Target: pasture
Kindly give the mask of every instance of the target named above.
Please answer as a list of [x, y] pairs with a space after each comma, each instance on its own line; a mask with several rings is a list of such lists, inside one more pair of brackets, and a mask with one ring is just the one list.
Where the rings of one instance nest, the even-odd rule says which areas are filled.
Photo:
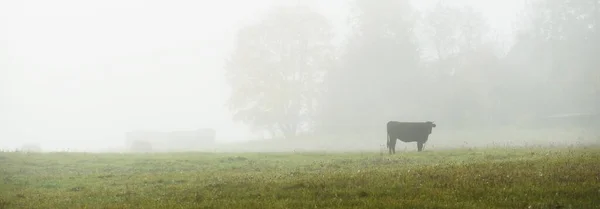
[[145, 154], [89, 153], [22, 153], [10, 152], [0, 153], [0, 208], [600, 208], [600, 147], [526, 148], [504, 148], [459, 149], [417, 152], [399, 152], [394, 156], [384, 155], [376, 152], [328, 153], [152, 153]]

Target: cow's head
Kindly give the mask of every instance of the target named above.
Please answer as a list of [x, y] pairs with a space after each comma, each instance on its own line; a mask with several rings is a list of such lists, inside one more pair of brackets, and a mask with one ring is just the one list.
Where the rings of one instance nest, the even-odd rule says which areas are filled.
[[429, 126], [427, 128], [429, 132], [430, 135], [432, 133], [432, 129], [436, 127], [436, 124], [435, 123], [431, 121], [426, 121], [428, 122], [424, 122]]

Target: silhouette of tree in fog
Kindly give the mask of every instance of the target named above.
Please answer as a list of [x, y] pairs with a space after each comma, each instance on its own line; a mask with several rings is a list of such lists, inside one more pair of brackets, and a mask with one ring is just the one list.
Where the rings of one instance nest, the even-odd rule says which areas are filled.
[[234, 119], [243, 121], [257, 130], [268, 130], [274, 135], [282, 135], [287, 138], [293, 137], [303, 128], [309, 126], [316, 107], [316, 99], [319, 93], [323, 75], [332, 65], [333, 58], [331, 42], [332, 37], [330, 24], [325, 17], [303, 6], [277, 7], [272, 9], [265, 18], [258, 23], [241, 29], [237, 35], [234, 52], [226, 64], [226, 73], [232, 92], [229, 102], [230, 108], [235, 111]]
[[354, 0], [355, 12], [351, 20], [353, 31], [346, 44], [335, 69], [326, 76], [327, 93], [322, 99], [323, 107], [320, 112], [319, 127], [324, 131], [330, 133], [340, 131], [345, 133], [354, 132], [380, 131], [382, 122], [391, 119], [395, 115], [410, 113], [417, 98], [406, 92], [414, 91], [420, 77], [417, 70], [419, 55], [413, 31], [416, 16], [408, 1], [383, 0], [379, 1]]
[[458, 126], [480, 124], [492, 117], [490, 109], [494, 108], [494, 100], [490, 97], [493, 93], [494, 87], [493, 76], [499, 69], [499, 61], [494, 49], [495, 43], [483, 38], [490, 33], [488, 26], [481, 14], [469, 7], [448, 6], [441, 2], [436, 5], [432, 11], [427, 12], [424, 16], [423, 24], [426, 40], [435, 55], [433, 60], [424, 60], [437, 75], [432, 83], [439, 87], [428, 94], [435, 103], [443, 104], [429, 110], [436, 112], [434, 117], [438, 120], [452, 121], [448, 126]]
[[528, 5], [528, 9], [522, 19], [524, 23], [518, 30], [517, 40], [510, 54], [511, 73], [515, 74], [524, 83], [531, 83], [527, 87], [514, 90], [515, 94], [521, 94], [537, 102], [531, 104], [526, 110], [529, 111], [534, 110], [539, 115], [546, 115], [555, 113], [582, 112], [600, 112], [600, 75], [598, 54], [600, 53], [600, 34], [598, 28], [600, 20], [600, 2], [595, 0], [582, 1], [554, 0], [535, 1]]
[[408, 0], [354, 0], [351, 21], [352, 31], [341, 48], [339, 57], [334, 60], [330, 43], [330, 26], [323, 16], [303, 7], [281, 8], [274, 10], [258, 24], [243, 28], [237, 37], [236, 50], [227, 66], [228, 79], [233, 89], [230, 105], [236, 112], [235, 117], [258, 129], [267, 129], [288, 137], [294, 136], [301, 127], [313, 122], [313, 130], [335, 135], [349, 135], [383, 133], [383, 124], [389, 120], [416, 121], [434, 120], [445, 127], [460, 127], [469, 128], [485, 126], [514, 125], [522, 121], [535, 122], [536, 118], [563, 112], [600, 112], [600, 58], [600, 35], [598, 30], [600, 19], [600, 1], [540, 0], [530, 4], [524, 16], [520, 17], [512, 45], [506, 50], [499, 50], [502, 44], [499, 39], [490, 38], [492, 32], [483, 15], [469, 7], [451, 7], [441, 3], [421, 16], [410, 5]]

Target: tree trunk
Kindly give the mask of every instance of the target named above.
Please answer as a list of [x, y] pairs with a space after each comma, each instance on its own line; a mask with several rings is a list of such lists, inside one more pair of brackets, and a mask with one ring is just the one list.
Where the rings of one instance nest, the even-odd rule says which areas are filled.
[[279, 128], [283, 135], [285, 139], [290, 139], [296, 137], [297, 127], [296, 123], [290, 124], [285, 124], [279, 123]]

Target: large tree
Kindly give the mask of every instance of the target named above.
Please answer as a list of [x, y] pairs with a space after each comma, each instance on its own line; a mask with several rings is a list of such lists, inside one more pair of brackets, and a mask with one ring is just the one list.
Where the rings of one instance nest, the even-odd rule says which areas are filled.
[[332, 37], [330, 24], [325, 17], [305, 6], [274, 7], [266, 17], [256, 24], [243, 28], [238, 33], [234, 51], [226, 66], [227, 79], [233, 90], [229, 101], [230, 107], [235, 113], [234, 118], [245, 122], [256, 130], [268, 130], [274, 135], [282, 135], [287, 138], [293, 137], [304, 127], [310, 123], [316, 107], [316, 99], [318, 95], [323, 75], [332, 65], [333, 60], [331, 41]]
[[381, 132], [382, 125], [389, 120], [397, 119], [404, 114], [408, 115], [413, 114], [418, 102], [415, 91], [419, 81], [417, 68], [419, 59], [419, 54], [413, 31], [415, 22], [414, 12], [407, 0], [380, 0], [376, 1], [364, 0], [354, 0], [354, 11], [351, 21], [353, 28], [335, 69], [326, 77], [327, 93], [322, 99], [323, 106], [319, 120], [321, 129], [329, 133], [341, 132], [345, 133], [354, 132], [360, 132], [365, 133], [373, 131]]
[[600, 34], [598, 29], [600, 20], [600, 1], [592, 0], [571, 1], [567, 0], [540, 0], [530, 3], [528, 12], [522, 19], [526, 24], [521, 25], [517, 42], [510, 53], [513, 65], [513, 73], [518, 73], [523, 83], [534, 83], [529, 89], [530, 95], [522, 95], [530, 99], [535, 98], [529, 108], [535, 110], [541, 114], [550, 114], [560, 112], [577, 112], [600, 111], [600, 74], [598, 68], [600, 61], [597, 56], [600, 51]]
[[437, 104], [444, 104], [430, 110], [436, 112], [435, 117], [441, 120], [448, 121], [449, 126], [481, 124], [485, 120], [491, 118], [491, 110], [494, 105], [491, 95], [495, 86], [494, 75], [499, 69], [499, 62], [494, 49], [494, 43], [486, 40], [485, 36], [490, 32], [483, 16], [468, 6], [451, 6], [439, 2], [433, 9], [425, 14], [423, 20], [423, 44], [431, 59], [426, 60], [429, 64], [429, 70], [435, 75], [433, 85], [439, 88], [429, 94]]

